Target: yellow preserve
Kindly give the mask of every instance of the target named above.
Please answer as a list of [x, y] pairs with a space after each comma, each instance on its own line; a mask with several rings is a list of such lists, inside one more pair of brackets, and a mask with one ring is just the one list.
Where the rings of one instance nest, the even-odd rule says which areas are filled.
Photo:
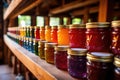
[[45, 26], [45, 39], [47, 42], [51, 42], [51, 27], [49, 26]]

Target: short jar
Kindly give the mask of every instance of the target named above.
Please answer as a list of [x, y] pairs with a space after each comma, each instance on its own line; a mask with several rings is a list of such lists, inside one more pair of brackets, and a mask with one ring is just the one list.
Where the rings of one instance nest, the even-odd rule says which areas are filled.
[[34, 32], [35, 38], [36, 39], [40, 39], [40, 35], [39, 30], [40, 32], [40, 27], [39, 26], [35, 26]]
[[51, 42], [51, 26], [45, 26], [45, 41], [50, 42]]
[[57, 26], [52, 26], [51, 33], [51, 42], [56, 43], [58, 42], [57, 33], [58, 30]]
[[45, 39], [45, 27], [44, 26], [40, 26], [40, 32], [39, 30], [40, 35], [40, 39], [44, 41]]
[[36, 26], [30, 26], [30, 36], [31, 38], [35, 38], [34, 31], [34, 27]]

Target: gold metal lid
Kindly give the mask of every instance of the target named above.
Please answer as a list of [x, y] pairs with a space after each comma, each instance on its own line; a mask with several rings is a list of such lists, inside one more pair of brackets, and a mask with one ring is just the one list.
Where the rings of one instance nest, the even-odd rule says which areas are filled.
[[87, 55], [87, 59], [92, 61], [101, 62], [112, 62], [113, 60], [113, 54], [109, 53], [101, 52], [92, 52], [88, 54]]
[[120, 20], [115, 20], [117, 21], [112, 21], [112, 27], [120, 27]]
[[39, 29], [40, 29], [40, 26], [35, 26], [34, 28], [36, 29], [34, 30]]
[[59, 27], [57, 26], [52, 26], [52, 29], [57, 29]]
[[38, 44], [41, 45], [39, 44], [44, 44], [48, 42], [46, 41], [39, 40]]
[[33, 42], [37, 42], [41, 39], [33, 39]]
[[69, 48], [68, 50], [68, 54], [72, 55], [85, 56], [87, 55], [88, 51], [87, 49], [81, 48]]
[[63, 28], [69, 28], [69, 25], [60, 25], [59, 24], [58, 29]]
[[53, 47], [57, 46], [57, 43], [45, 43], [45, 47]]
[[46, 29], [51, 29], [51, 26], [46, 25], [45, 28]]
[[84, 24], [72, 24], [71, 26], [70, 24], [70, 29], [73, 28], [86, 28], [86, 25]]
[[34, 40], [31, 38], [29, 38], [29, 41], [32, 42]]
[[86, 28], [99, 28], [110, 27], [110, 23], [108, 22], [89, 22], [91, 23], [86, 23]]
[[114, 59], [114, 64], [116, 67], [120, 67], [120, 58], [116, 56]]
[[55, 47], [55, 50], [58, 51], [68, 51], [66, 50], [70, 47], [68, 46], [61, 46], [59, 45]]

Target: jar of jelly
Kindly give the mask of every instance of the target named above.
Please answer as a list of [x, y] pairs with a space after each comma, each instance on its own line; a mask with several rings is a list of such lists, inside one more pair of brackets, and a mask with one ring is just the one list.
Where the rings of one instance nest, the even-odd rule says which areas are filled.
[[57, 30], [58, 32], [57, 26], [52, 26], [51, 35], [51, 42], [56, 43], [58, 42], [57, 35]]
[[31, 26], [30, 29], [30, 36], [31, 38], [35, 38], [34, 31], [34, 26]]
[[94, 52], [109, 52], [110, 50], [110, 45], [111, 41], [109, 40], [111, 40], [110, 35], [110, 23], [108, 22], [90, 22], [92, 23], [87, 23], [86, 26], [87, 29], [86, 34], [86, 39], [87, 37], [86, 42], [86, 47], [89, 51]]
[[69, 44], [71, 48], [86, 48], [86, 32], [85, 34], [86, 30], [85, 24], [72, 24], [74, 25], [70, 25], [69, 30], [69, 39], [70, 43]]
[[120, 56], [117, 55], [116, 57], [115, 55], [114, 62], [115, 67], [114, 72], [114, 80], [120, 80]]
[[111, 48], [113, 53], [117, 55], [120, 55], [120, 20], [116, 21], [112, 21], [112, 33], [111, 37], [112, 41]]
[[68, 73], [72, 76], [76, 78], [83, 79], [87, 79], [87, 74], [86, 70], [87, 72], [86, 67], [86, 60], [87, 62], [86, 56], [88, 52], [87, 49], [79, 48], [70, 48], [72, 49], [68, 49], [68, 58], [67, 56], [68, 60]]
[[45, 39], [47, 42], [51, 42], [51, 27], [49, 26], [45, 26]]
[[57, 31], [58, 35], [58, 44], [61, 45], [69, 45], [69, 32], [68, 34], [69, 30], [68, 26], [63, 25], [59, 25], [58, 28], [58, 33]]
[[58, 69], [67, 70], [67, 58], [68, 54], [67, 53], [67, 49], [70, 47], [66, 46], [64, 46], [58, 45], [60, 46], [56, 46], [55, 49], [54, 55], [56, 55], [54, 57], [55, 65]]
[[54, 64], [54, 50], [55, 52], [54, 47], [58, 44], [56, 43], [45, 43], [45, 50], [44, 48], [45, 52], [45, 58], [46, 62]]
[[42, 41], [40, 40], [38, 44], [38, 54], [41, 59], [44, 59], [45, 57], [45, 55], [44, 50], [46, 41]]
[[33, 44], [33, 54], [34, 52], [37, 56], [38, 54], [38, 40], [36, 39], [34, 39]]
[[87, 54], [87, 60], [88, 58], [87, 65], [87, 79], [90, 80], [113, 80], [113, 77], [114, 73], [113, 75], [114, 70], [113, 61], [113, 54], [109, 53], [99, 52], [92, 52], [89, 54]]
[[35, 37], [35, 39], [40, 39], [40, 32], [39, 34], [40, 27], [36, 26], [35, 29], [34, 33]]
[[45, 28], [46, 27], [42, 26], [40, 28], [40, 39], [44, 41], [45, 39]]

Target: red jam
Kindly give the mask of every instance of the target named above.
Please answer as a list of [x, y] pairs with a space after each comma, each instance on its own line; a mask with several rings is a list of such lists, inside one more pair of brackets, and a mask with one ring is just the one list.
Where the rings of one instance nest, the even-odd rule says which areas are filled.
[[109, 52], [110, 50], [110, 41], [111, 43], [110, 38], [110, 30], [109, 23], [107, 22], [94, 22], [92, 23], [87, 23], [86, 26], [87, 29], [86, 34], [86, 39], [87, 37], [86, 43], [86, 47], [89, 51], [94, 52]]
[[67, 70], [67, 55], [68, 57], [67, 52], [68, 46], [58, 46], [55, 48], [55, 52], [54, 55], [55, 53], [54, 59], [56, 67], [63, 70]]
[[112, 41], [111, 48], [113, 53], [117, 55], [120, 55], [120, 20], [118, 21], [112, 21], [112, 36], [111, 34]]
[[40, 35], [39, 30], [40, 32], [40, 27], [35, 27], [35, 32], [34, 30], [35, 35], [35, 39], [40, 39]]
[[57, 35], [57, 30], [58, 32], [57, 26], [52, 26], [51, 35], [51, 42], [56, 43], [58, 42]]
[[89, 54], [87, 54], [87, 60], [88, 58], [87, 65], [87, 79], [90, 80], [113, 80], [114, 75], [113, 77], [114, 73], [113, 75], [114, 70], [113, 61], [113, 54], [100, 52], [93, 52]]
[[70, 44], [69, 44], [71, 48], [86, 48], [86, 44], [85, 46], [86, 42], [86, 33], [85, 35], [86, 29], [84, 24], [79, 25], [81, 24], [73, 24], [75, 25], [71, 25], [69, 31], [69, 38]]

